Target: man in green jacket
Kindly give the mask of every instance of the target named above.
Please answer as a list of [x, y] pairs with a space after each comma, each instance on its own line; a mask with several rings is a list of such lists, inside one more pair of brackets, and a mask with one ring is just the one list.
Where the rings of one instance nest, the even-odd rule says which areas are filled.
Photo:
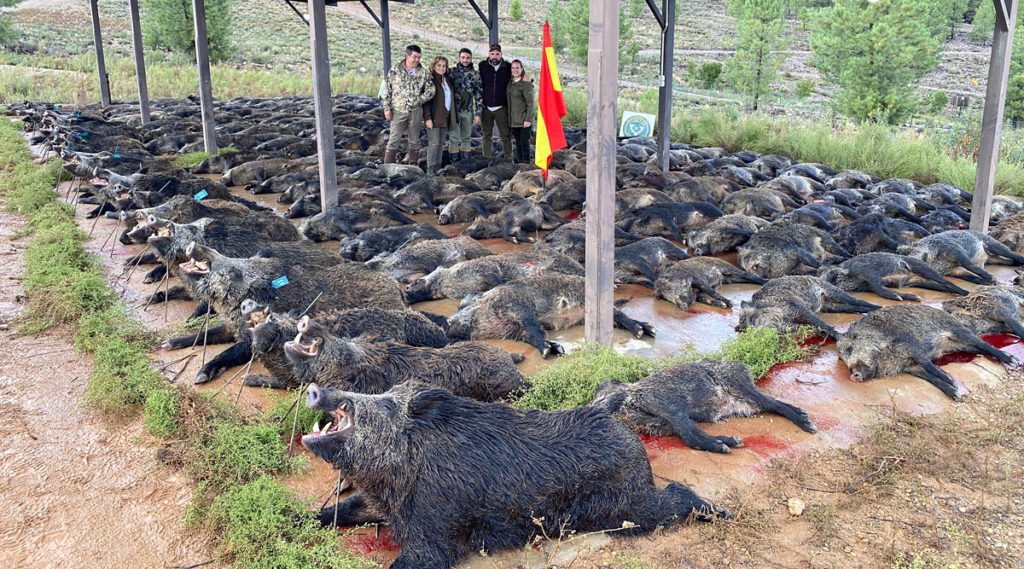
[[471, 149], [471, 135], [473, 126], [479, 125], [481, 121], [482, 99], [481, 82], [479, 72], [473, 64], [471, 49], [463, 48], [459, 51], [458, 62], [451, 70], [451, 78], [456, 90], [455, 96], [458, 126], [449, 132], [449, 153], [453, 161], [468, 159]]
[[385, 152], [384, 163], [395, 163], [402, 136], [408, 134], [408, 163], [416, 166], [418, 162], [423, 122], [422, 105], [434, 98], [435, 88], [429, 71], [421, 65], [421, 48], [413, 44], [406, 47], [405, 58], [391, 69], [387, 73], [382, 101], [386, 121], [391, 121], [389, 138]]

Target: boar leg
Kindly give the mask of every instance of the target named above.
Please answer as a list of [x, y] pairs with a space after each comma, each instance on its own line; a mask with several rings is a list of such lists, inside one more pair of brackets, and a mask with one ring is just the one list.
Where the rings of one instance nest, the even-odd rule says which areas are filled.
[[339, 526], [347, 526], [370, 523], [380, 523], [384, 521], [382, 517], [371, 511], [367, 505], [361, 492], [356, 491], [338, 504], [321, 510], [317, 518], [322, 526], [331, 526], [336, 519]]
[[721, 271], [723, 276], [723, 282], [727, 284], [740, 283], [749, 283], [762, 285], [767, 283], [767, 280], [759, 276], [734, 267], [727, 267]]
[[1007, 260], [1009, 262], [997, 263], [998, 260], [990, 260], [990, 262], [999, 264], [1020, 265], [1024, 265], [1024, 257], [1016, 253], [1003, 244], [990, 236], [982, 234], [981, 237], [984, 250], [990, 255], [997, 256]]
[[244, 385], [252, 387], [256, 387], [287, 390], [295, 387], [295, 383], [282, 380], [272, 376], [263, 374], [248, 374], [243, 381]]
[[1020, 338], [1024, 339], [1024, 327], [1015, 317], [1009, 316], [1005, 318], [1004, 317], [1003, 321], [1005, 325], [1012, 333]]
[[824, 236], [822, 239], [822, 245], [825, 250], [833, 254], [847, 259], [852, 258], [852, 255], [832, 238], [828, 236]]
[[813, 311], [799, 302], [792, 301], [788, 304], [797, 312], [797, 317], [793, 320], [797, 323], [805, 323], [819, 328], [826, 332], [827, 337], [835, 339], [838, 338], [838, 332], [832, 327], [826, 323]]
[[905, 300], [909, 300], [920, 301], [920, 297], [910, 294], [899, 293], [887, 287], [877, 275], [860, 275], [862, 281], [870, 291], [883, 298], [896, 301]]
[[155, 253], [151, 252], [142, 255], [132, 256], [125, 260], [124, 265], [140, 264], [154, 264], [159, 262], [157, 257]]
[[163, 278], [167, 270], [167, 266], [162, 264], [153, 269], [148, 273], [144, 276], [143, 283], [149, 284], [158, 281]]
[[538, 321], [533, 315], [524, 319], [522, 323], [523, 329], [518, 339], [532, 345], [538, 349], [542, 358], [546, 359], [550, 354], [560, 355], [565, 353], [563, 347], [556, 343], [547, 340], [545, 332]]
[[768, 396], [759, 391], [753, 384], [745, 385], [743, 391], [754, 405], [765, 412], [777, 414], [786, 418], [805, 431], [812, 433], [817, 433], [817, 427], [809, 420], [807, 412], [803, 409]]
[[[176, 285], [169, 290], [166, 294], [162, 291], [158, 291], [151, 296], [152, 300], [148, 303], [158, 303], [170, 300], [193, 300], [186, 288], [180, 285]], [[205, 314], [205, 307], [202, 312]]]
[[219, 354], [208, 362], [201, 368], [194, 381], [195, 384], [205, 383], [213, 379], [224, 370], [228, 368], [244, 364], [252, 358], [252, 344], [249, 342], [238, 342]]
[[952, 331], [954, 339], [962, 343], [965, 347], [964, 351], [986, 355], [1008, 365], [1015, 366], [1020, 364], [1019, 360], [1012, 355], [993, 347], [966, 328], [959, 328]]
[[960, 385], [936, 365], [928, 359], [927, 355], [915, 353], [913, 356], [918, 365], [908, 370], [908, 373], [925, 380], [932, 384], [945, 394], [951, 398], [958, 401], [968, 392], [966, 388]]
[[732, 304], [730, 300], [720, 295], [714, 288], [714, 287], [699, 281], [695, 281], [694, 284], [698, 291], [697, 300], [704, 302], [712, 306], [723, 308], [731, 308]]
[[650, 337], [655, 337], [655, 331], [652, 326], [648, 323], [632, 319], [617, 309], [613, 309], [613, 324], [617, 327], [627, 330], [640, 339], [644, 334]]
[[723, 508], [709, 504], [698, 496], [690, 489], [672, 481], [664, 490], [672, 494], [679, 502], [679, 506], [677, 512], [680, 517], [684, 518], [692, 512], [696, 519], [702, 521], [710, 521], [715, 518], [731, 519], [733, 515]]
[[851, 295], [844, 293], [838, 294], [827, 292], [824, 301], [822, 311], [826, 312], [841, 313], [867, 313], [881, 308], [880, 306], [869, 303]]
[[731, 453], [731, 447], [742, 447], [742, 439], [738, 437], [720, 436], [711, 436], [702, 431], [689, 417], [685, 408], [672, 413], [665, 410], [658, 410], [658, 414], [670, 422], [679, 437], [690, 447], [699, 450], [722, 453]]
[[992, 275], [976, 264], [973, 261], [962, 249], [956, 248], [952, 253], [959, 266], [974, 274], [958, 276], [964, 280], [980, 284], [992, 284], [995, 282]]
[[201, 331], [195, 334], [168, 339], [160, 346], [164, 348], [177, 349], [188, 348], [194, 345], [203, 345], [204, 341], [208, 344], [213, 344], [230, 343], [235, 341], [235, 332], [223, 324], [219, 324], [210, 328], [205, 332]]
[[922, 279], [908, 281], [905, 286], [912, 286], [914, 287], [953, 293], [959, 295], [967, 295], [968, 291], [958, 286], [945, 278], [937, 271], [926, 263], [918, 259], [911, 257], [907, 257], [906, 260], [911, 270]]

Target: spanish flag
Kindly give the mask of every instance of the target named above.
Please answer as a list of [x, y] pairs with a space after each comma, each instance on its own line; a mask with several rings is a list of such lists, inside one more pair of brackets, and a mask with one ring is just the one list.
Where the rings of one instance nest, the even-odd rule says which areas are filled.
[[537, 125], [535, 163], [543, 170], [545, 182], [553, 152], [567, 146], [561, 121], [567, 112], [557, 71], [549, 25], [546, 20], [543, 29], [543, 48], [542, 63], [539, 82], [539, 90], [537, 110]]

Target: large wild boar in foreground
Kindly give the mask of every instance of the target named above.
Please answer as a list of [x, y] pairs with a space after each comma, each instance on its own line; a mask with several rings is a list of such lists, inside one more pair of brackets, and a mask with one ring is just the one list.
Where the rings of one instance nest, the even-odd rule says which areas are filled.
[[403, 548], [391, 569], [448, 569], [467, 553], [522, 547], [540, 533], [556, 540], [569, 533], [624, 528], [621, 534], [645, 533], [694, 513], [701, 520], [730, 514], [709, 504], [678, 482], [656, 488], [644, 444], [626, 426], [603, 411], [590, 407], [555, 412], [521, 411], [502, 404], [482, 403], [409, 382], [380, 395], [365, 395], [309, 386], [306, 406], [333, 414], [333, 421], [327, 428], [303, 436], [302, 445], [346, 474], [358, 490], [336, 506], [320, 511], [320, 522], [329, 523], [336, 518], [341, 525], [386, 521]]

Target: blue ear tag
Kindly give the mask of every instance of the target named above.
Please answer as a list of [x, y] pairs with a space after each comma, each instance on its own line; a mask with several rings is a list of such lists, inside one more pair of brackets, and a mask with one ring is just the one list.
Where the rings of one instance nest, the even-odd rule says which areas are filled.
[[276, 289], [283, 287], [289, 283], [287, 276], [282, 276], [272, 281], [272, 286]]
[[208, 196], [208, 192], [204, 189], [194, 195], [194, 199], [195, 201], [199, 201]]
[[118, 152], [119, 145], [116, 145], [112, 157], [116, 159], [116, 158], [120, 158], [121, 156]]

